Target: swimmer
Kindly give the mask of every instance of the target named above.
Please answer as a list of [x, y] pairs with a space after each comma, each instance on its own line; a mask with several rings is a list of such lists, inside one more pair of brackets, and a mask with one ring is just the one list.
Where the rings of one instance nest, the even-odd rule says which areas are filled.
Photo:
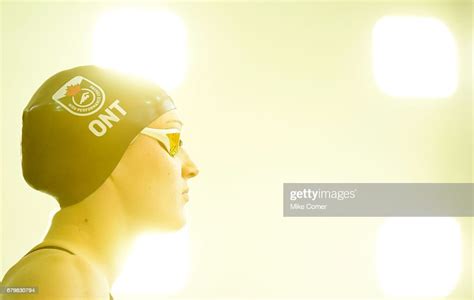
[[22, 170], [26, 182], [35, 189], [53, 196], [60, 206], [43, 241], [34, 247], [9, 269], [2, 281], [2, 285], [8, 287], [38, 287], [37, 294], [3, 294], [3, 299], [111, 299], [110, 290], [137, 235], [148, 230], [175, 231], [183, 227], [186, 221], [183, 210], [189, 199], [188, 180], [198, 175], [198, 169], [182, 146], [180, 135], [183, 126], [173, 101], [158, 85], [95, 66], [81, 66], [57, 73], [50, 78], [37, 90], [23, 112], [22, 143]]

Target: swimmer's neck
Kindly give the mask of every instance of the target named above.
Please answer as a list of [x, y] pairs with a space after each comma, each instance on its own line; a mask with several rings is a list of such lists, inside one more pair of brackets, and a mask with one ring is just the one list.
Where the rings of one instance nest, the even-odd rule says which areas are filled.
[[119, 194], [115, 188], [112, 181], [108, 179], [97, 191], [82, 201], [69, 207], [63, 208], [56, 213], [52, 221], [51, 226], [43, 242], [39, 245], [54, 245], [62, 247], [84, 258], [103, 273], [111, 287], [119, 274], [132, 245], [137, 232], [131, 228], [126, 215], [120, 204]]

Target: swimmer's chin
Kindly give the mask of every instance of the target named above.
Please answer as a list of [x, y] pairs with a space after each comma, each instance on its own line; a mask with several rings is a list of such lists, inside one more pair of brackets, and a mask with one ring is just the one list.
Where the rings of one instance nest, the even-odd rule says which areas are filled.
[[178, 231], [184, 228], [186, 224], [186, 220], [182, 219], [183, 220], [176, 220], [172, 222], [168, 222], [164, 224], [160, 222], [161, 223], [155, 224], [151, 224], [144, 230], [146, 231], [150, 231], [163, 232], [170, 233]]

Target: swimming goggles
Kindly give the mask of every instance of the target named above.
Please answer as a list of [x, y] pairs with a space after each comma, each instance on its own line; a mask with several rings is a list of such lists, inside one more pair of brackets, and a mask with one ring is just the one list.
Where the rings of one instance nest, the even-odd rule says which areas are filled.
[[175, 128], [165, 129], [159, 129], [146, 127], [140, 132], [143, 134], [155, 139], [166, 149], [170, 156], [174, 157], [179, 151], [183, 142], [180, 139], [180, 130]]

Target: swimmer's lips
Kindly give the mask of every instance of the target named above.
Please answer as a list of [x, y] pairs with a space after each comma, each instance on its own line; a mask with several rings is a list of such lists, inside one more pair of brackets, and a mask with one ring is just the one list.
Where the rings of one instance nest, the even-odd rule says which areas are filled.
[[188, 191], [189, 193], [189, 188], [186, 188], [182, 193], [183, 197], [185, 201], [186, 202], [190, 201], [189, 200], [189, 198]]

